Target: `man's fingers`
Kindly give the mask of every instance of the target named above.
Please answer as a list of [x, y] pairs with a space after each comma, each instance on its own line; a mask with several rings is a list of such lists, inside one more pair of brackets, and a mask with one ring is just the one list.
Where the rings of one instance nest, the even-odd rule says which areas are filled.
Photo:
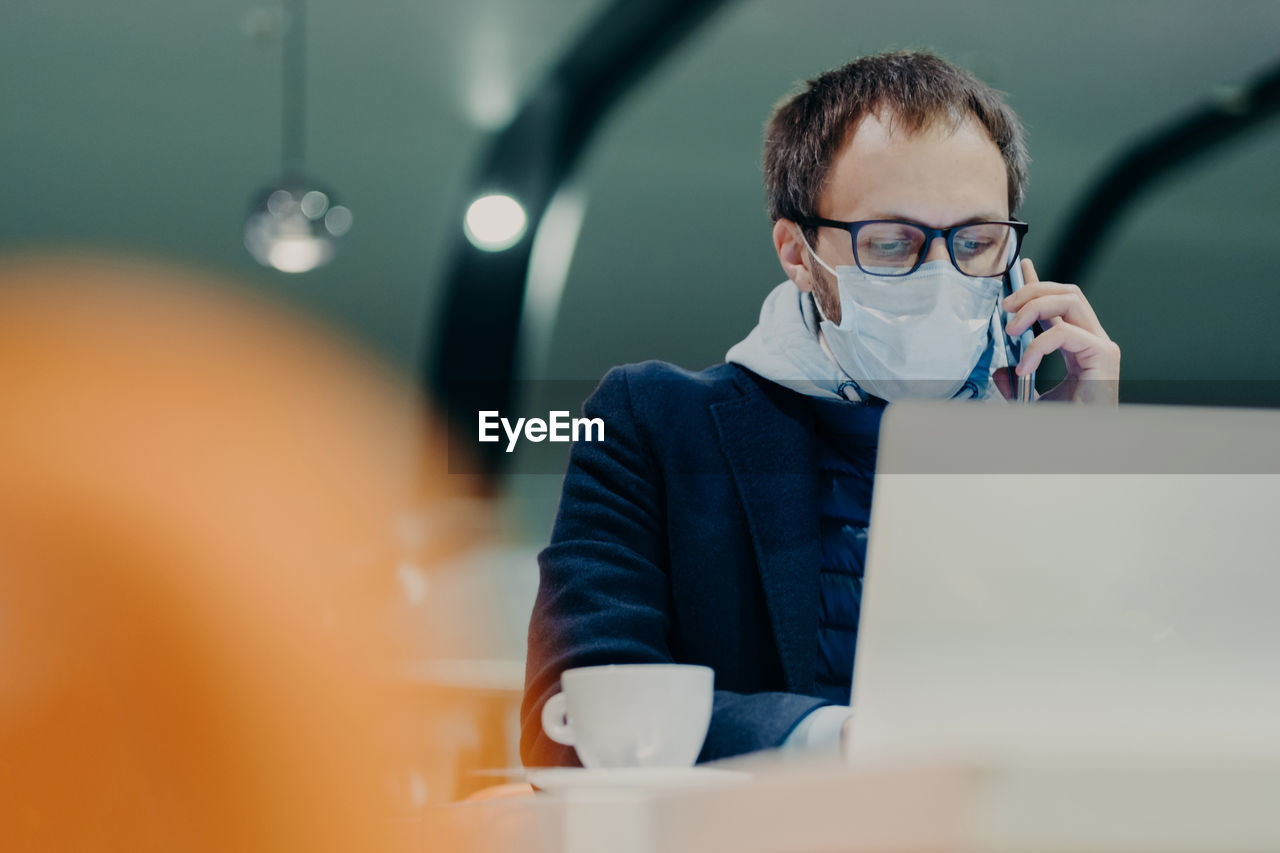
[[[1073, 321], [1070, 315], [1077, 306], [1077, 301], [1071, 293], [1057, 293], [1051, 295], [1039, 297], [1026, 302], [1010, 320], [1006, 327], [1007, 332], [1014, 337], [1020, 335], [1038, 321], [1047, 324], [1053, 318], [1063, 317], [1069, 322]], [[1100, 330], [1090, 330], [1096, 332]]]
[[1024, 284], [1028, 284], [1039, 283], [1039, 279], [1033, 263], [1030, 258], [1023, 258], [1020, 262], [1024, 279]]
[[1034, 338], [1030, 345], [1025, 349], [1019, 362], [1015, 369], [1015, 373], [1022, 376], [1038, 369], [1044, 357], [1062, 347], [1066, 339], [1068, 326], [1063, 324], [1049, 329]]
[[[1015, 320], [1025, 316], [1032, 316], [1031, 322], [1038, 320], [1046, 325], [1056, 325], [1061, 320], [1103, 337], [1107, 337], [1094, 311], [1076, 285], [1051, 282], [1038, 282], [1033, 285], [1029, 284], [1003, 301], [1002, 308], [1015, 315]], [[1021, 331], [1030, 326], [1030, 322], [1019, 324]], [[1050, 302], [1038, 304], [1046, 298]], [[1025, 309], [1031, 309], [1024, 315]]]
[[1045, 356], [1060, 349], [1073, 354], [1086, 372], [1097, 369], [1106, 370], [1105, 363], [1119, 360], [1119, 348], [1111, 341], [1068, 323], [1061, 323], [1037, 336], [1027, 348], [1015, 371], [1019, 375], [1024, 375], [1037, 369]]
[[1016, 375], [1024, 376], [1038, 369], [1044, 357], [1052, 352], [1061, 350], [1066, 354], [1069, 376], [1059, 388], [1049, 392], [1049, 396], [1065, 389], [1070, 399], [1088, 402], [1095, 399], [1112, 403], [1118, 400], [1120, 349], [1106, 334], [1087, 300], [1075, 285], [1040, 281], [1031, 261], [1025, 258], [1021, 263], [1025, 285], [1001, 304], [1013, 315], [1006, 327], [1011, 335], [1020, 335], [1038, 321], [1052, 323], [1051, 328], [1032, 339], [1015, 370]]
[[1037, 315], [1028, 323], [1018, 323], [1018, 331], [1010, 334], [1019, 334], [1034, 322], [1039, 321], [1047, 325], [1056, 324], [1062, 320], [1085, 329], [1094, 334], [1107, 337], [1091, 306], [1078, 286], [1071, 284], [1040, 280], [1030, 259], [1022, 259], [1025, 285], [1001, 302], [1001, 307], [1010, 314], [1020, 315], [1029, 304], [1046, 297], [1070, 297], [1066, 299], [1055, 298], [1050, 304], [1039, 306]]

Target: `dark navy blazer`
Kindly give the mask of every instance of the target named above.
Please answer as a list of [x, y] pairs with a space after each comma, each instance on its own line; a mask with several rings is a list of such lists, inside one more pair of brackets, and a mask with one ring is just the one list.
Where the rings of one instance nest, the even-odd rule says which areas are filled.
[[604, 419], [605, 440], [573, 445], [550, 545], [539, 555], [541, 581], [531, 621], [520, 752], [526, 765], [577, 765], [573, 750], [547, 739], [540, 722], [542, 705], [558, 690], [559, 673], [569, 668], [610, 663], [682, 662], [709, 665], [716, 673], [713, 717], [700, 762], [779, 745], [805, 714], [827, 702], [813, 696], [817, 642], [820, 502], [812, 410], [804, 397], [730, 363], [693, 373], [658, 361], [612, 369], [584, 405], [585, 416]]

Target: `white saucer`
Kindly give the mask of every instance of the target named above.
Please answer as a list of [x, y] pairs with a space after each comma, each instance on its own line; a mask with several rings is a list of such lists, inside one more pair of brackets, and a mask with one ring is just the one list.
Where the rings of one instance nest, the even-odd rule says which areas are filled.
[[717, 768], [697, 767], [680, 768], [648, 767], [601, 769], [556, 767], [552, 768], [530, 769], [527, 775], [528, 782], [536, 789], [549, 792], [576, 791], [605, 788], [646, 790], [694, 787], [740, 782], [750, 779], [750, 775], [744, 772]]

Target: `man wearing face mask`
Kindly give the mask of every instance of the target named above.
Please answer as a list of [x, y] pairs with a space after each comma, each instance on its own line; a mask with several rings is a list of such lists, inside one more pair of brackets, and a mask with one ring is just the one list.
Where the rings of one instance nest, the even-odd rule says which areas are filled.
[[551, 742], [540, 729], [540, 709], [568, 668], [608, 663], [680, 662], [708, 665], [716, 671], [714, 711], [700, 761], [773, 747], [836, 749], [846, 728], [879, 421], [885, 404], [910, 397], [1003, 404], [1012, 386], [1005, 332], [1015, 339], [1037, 323], [1044, 329], [1019, 356], [1015, 374], [1030, 373], [1049, 352], [1062, 351], [1068, 378], [1041, 399], [1114, 403], [1121, 356], [1077, 286], [1039, 280], [1029, 259], [1020, 262], [1027, 286], [1005, 297], [1001, 279], [1017, 261], [1026, 225], [1014, 217], [1026, 191], [1028, 159], [1021, 122], [996, 92], [968, 73], [928, 53], [900, 52], [862, 58], [815, 78], [778, 106], [766, 127], [764, 170], [774, 247], [788, 279], [766, 296], [757, 326], [726, 354], [726, 363], [695, 373], [655, 361], [614, 369], [583, 407], [587, 416], [604, 418], [609, 441], [574, 446], [551, 543], [540, 555], [541, 583], [531, 625], [521, 753], [528, 765], [577, 763], [571, 748]]

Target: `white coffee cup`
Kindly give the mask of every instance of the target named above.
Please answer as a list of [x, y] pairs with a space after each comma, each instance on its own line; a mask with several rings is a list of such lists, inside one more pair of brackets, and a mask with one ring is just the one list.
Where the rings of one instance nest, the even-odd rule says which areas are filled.
[[704, 666], [676, 664], [621, 664], [570, 669], [561, 674], [561, 690], [544, 704], [541, 723], [548, 736], [560, 744], [573, 745], [585, 768], [650, 767], [687, 767], [695, 764], [710, 723], [713, 695], [713, 670]]

